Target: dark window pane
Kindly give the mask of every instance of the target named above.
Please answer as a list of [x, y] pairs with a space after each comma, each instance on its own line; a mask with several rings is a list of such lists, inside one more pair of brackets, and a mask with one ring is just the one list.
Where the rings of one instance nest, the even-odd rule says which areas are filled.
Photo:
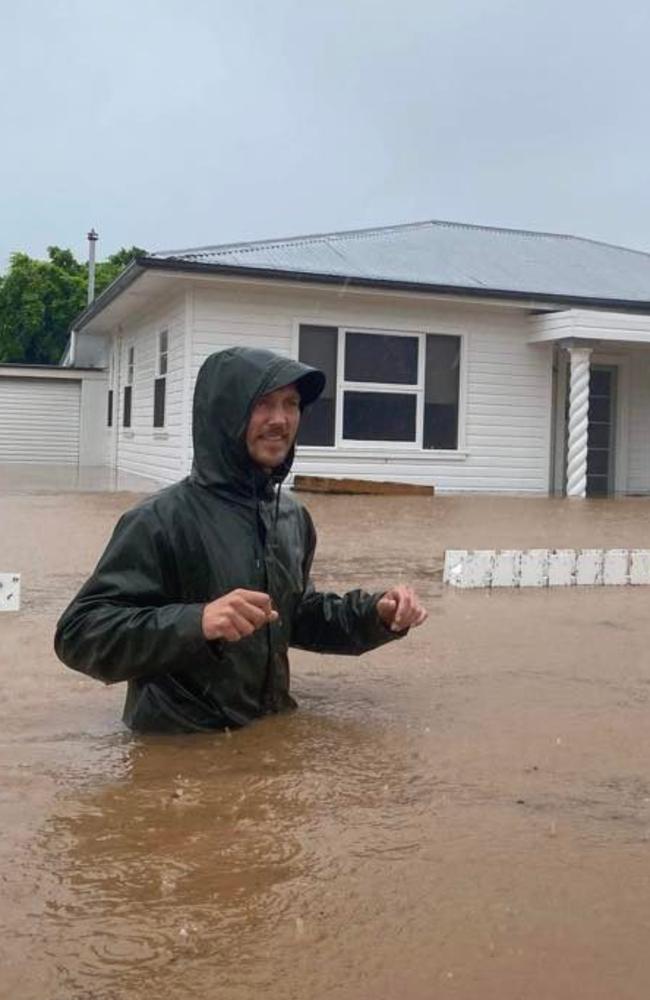
[[132, 397], [132, 386], [128, 385], [124, 387], [123, 410], [123, 428], [131, 428]]
[[590, 376], [590, 393], [597, 395], [609, 395], [611, 392], [612, 372], [607, 370], [597, 369], [592, 368]]
[[345, 342], [345, 380], [350, 381], [416, 385], [418, 380], [418, 339], [415, 337], [347, 332]]
[[344, 395], [343, 408], [343, 435], [345, 439], [368, 441], [395, 441], [414, 442], [416, 435], [416, 396], [412, 394], [381, 393], [350, 391], [346, 391]]
[[154, 404], [153, 427], [164, 427], [165, 421], [165, 401], [166, 379], [163, 377], [155, 380], [154, 387]]
[[590, 421], [603, 422], [608, 422], [610, 419], [610, 410], [611, 402], [610, 397], [594, 397], [590, 395], [588, 417]]
[[113, 390], [108, 390], [108, 400], [107, 423], [107, 427], [112, 427], [113, 423]]
[[604, 449], [600, 450], [593, 449], [589, 449], [587, 459], [587, 475], [607, 475], [609, 464], [609, 451]]
[[609, 447], [610, 441], [610, 424], [606, 423], [590, 423], [588, 433], [588, 448], [605, 448]]
[[587, 478], [587, 489], [586, 487], [587, 496], [603, 496], [608, 495], [608, 476], [592, 475], [588, 475]]
[[299, 333], [299, 359], [305, 363], [323, 371], [326, 377], [326, 384], [322, 395], [303, 412], [297, 441], [299, 445], [333, 446], [335, 442], [335, 400], [336, 386], [338, 329], [333, 327], [301, 325]]
[[460, 353], [460, 337], [428, 334], [426, 340], [424, 425], [423, 432], [423, 447], [430, 449], [456, 449], [458, 445], [458, 416]]

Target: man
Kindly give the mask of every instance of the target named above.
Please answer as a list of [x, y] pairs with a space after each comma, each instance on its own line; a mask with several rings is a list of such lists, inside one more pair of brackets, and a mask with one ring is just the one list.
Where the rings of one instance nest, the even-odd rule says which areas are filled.
[[359, 654], [394, 639], [425, 620], [426, 613], [409, 587], [394, 587], [381, 596], [354, 590], [342, 597], [316, 591], [308, 580], [317, 538], [308, 512], [279, 488], [291, 467], [301, 411], [321, 394], [325, 381], [323, 372], [264, 350], [233, 348], [210, 356], [200, 370], [195, 389], [193, 419], [194, 460], [191, 476], [151, 497], [122, 516], [95, 571], [62, 616], [56, 629], [55, 650], [65, 664], [108, 683], [128, 681], [124, 720], [134, 730], [199, 731], [241, 726], [260, 716], [296, 706], [289, 693], [288, 646], [339, 654]]

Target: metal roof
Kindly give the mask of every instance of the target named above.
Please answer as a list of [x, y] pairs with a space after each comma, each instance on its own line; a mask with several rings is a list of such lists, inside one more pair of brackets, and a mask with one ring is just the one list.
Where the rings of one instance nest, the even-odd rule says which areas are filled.
[[368, 284], [389, 282], [407, 285], [522, 295], [648, 303], [650, 299], [650, 254], [574, 236], [478, 226], [438, 221], [427, 221], [405, 225], [162, 252], [149, 255], [148, 261], [182, 262], [210, 268], [281, 274], [357, 280]]

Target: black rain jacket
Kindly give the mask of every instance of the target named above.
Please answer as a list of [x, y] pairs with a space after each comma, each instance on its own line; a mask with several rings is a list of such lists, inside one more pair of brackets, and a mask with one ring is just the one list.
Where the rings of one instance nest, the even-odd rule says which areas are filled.
[[[296, 706], [289, 692], [289, 645], [323, 653], [360, 654], [397, 637], [380, 620], [375, 607], [379, 596], [356, 590], [341, 596], [315, 591], [309, 578], [317, 538], [309, 513], [292, 497], [280, 492], [280, 485], [292, 466], [293, 450], [272, 479], [249, 458], [244, 439], [252, 404], [261, 395], [295, 382], [304, 404], [314, 400], [325, 386], [322, 373], [301, 363], [263, 350], [232, 348], [210, 356], [200, 370], [195, 388], [193, 419], [194, 459], [191, 476], [147, 499], [121, 517], [95, 571], [60, 618], [55, 637], [55, 652], [66, 665], [108, 683], [128, 681], [124, 720], [134, 730], [196, 731], [239, 727], [262, 715]], [[201, 630], [204, 605], [238, 587], [269, 593], [280, 619], [235, 643], [206, 641]]]

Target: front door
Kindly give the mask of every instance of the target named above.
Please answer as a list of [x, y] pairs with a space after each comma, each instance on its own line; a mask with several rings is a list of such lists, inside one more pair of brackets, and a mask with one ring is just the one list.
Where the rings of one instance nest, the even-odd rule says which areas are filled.
[[615, 428], [617, 381], [618, 370], [616, 365], [607, 365], [593, 364], [591, 368], [589, 396], [589, 419], [586, 492], [588, 497], [600, 497], [612, 494], [615, 489]]

